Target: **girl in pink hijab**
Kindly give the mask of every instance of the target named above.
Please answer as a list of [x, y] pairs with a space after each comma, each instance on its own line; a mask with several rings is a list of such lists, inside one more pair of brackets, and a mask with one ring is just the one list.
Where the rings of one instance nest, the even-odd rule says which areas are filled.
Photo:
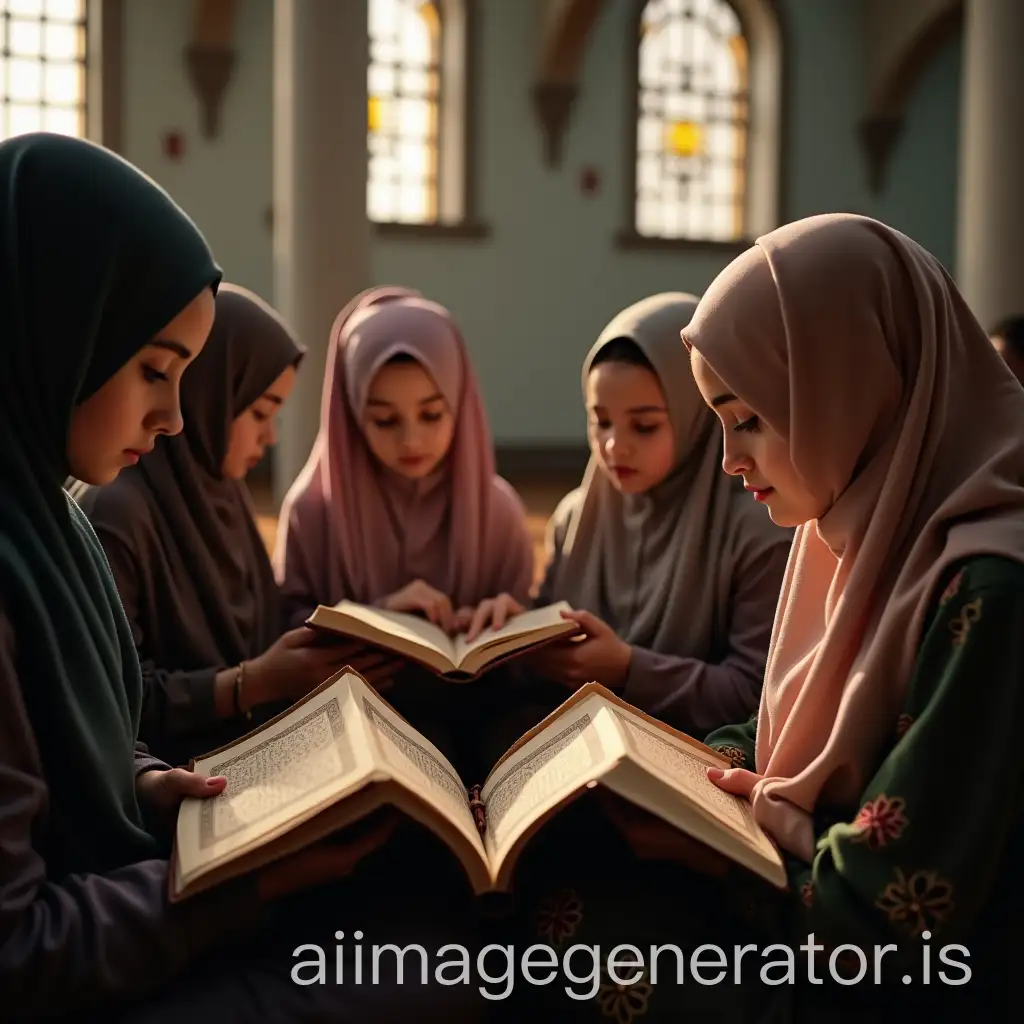
[[492, 441], [478, 384], [459, 330], [448, 311], [409, 289], [388, 288], [366, 291], [343, 310], [333, 325], [323, 396], [320, 431], [308, 462], [283, 503], [275, 558], [276, 570], [291, 623], [301, 622], [319, 603], [333, 604], [343, 599], [424, 615], [450, 631], [483, 600], [505, 593], [525, 601], [533, 580], [533, 552], [524, 507], [511, 486], [495, 473]]
[[[1021, 947], [1015, 931], [1024, 902], [1020, 865], [1024, 860], [1024, 460], [1024, 394], [939, 262], [903, 234], [865, 217], [828, 214], [787, 225], [760, 239], [716, 278], [683, 331], [696, 384], [724, 431], [724, 469], [757, 492], [775, 523], [797, 528], [774, 625], [759, 711], [748, 722], [719, 729], [705, 739], [735, 765], [708, 774], [719, 787], [748, 800], [754, 817], [777, 843], [788, 869], [789, 891], [777, 899], [732, 877], [720, 885], [665, 862], [676, 859], [705, 874], [725, 876], [728, 865], [630, 809], [611, 812], [644, 868], [617, 868], [612, 893], [575, 886], [572, 943], [608, 942], [615, 927], [617, 901], [638, 910], [613, 942], [715, 943], [728, 952], [749, 940], [755, 951], [740, 961], [727, 954], [714, 1020], [864, 1019], [972, 1019], [985, 1003], [1009, 994]], [[628, 996], [645, 1002], [644, 1023], [700, 1018], [693, 985], [649, 984]]]
[[[468, 626], [477, 608], [486, 601], [486, 625], [502, 622], [507, 607], [527, 600], [533, 579], [533, 550], [524, 507], [511, 486], [496, 474], [492, 442], [480, 390], [460, 331], [447, 309], [406, 288], [390, 287], [364, 292], [343, 309], [333, 325], [323, 393], [320, 430], [308, 462], [283, 502], [274, 562], [288, 623], [299, 624], [320, 604], [332, 605], [344, 599], [425, 616], [451, 633]], [[442, 702], [453, 688], [447, 685], [417, 688]]]

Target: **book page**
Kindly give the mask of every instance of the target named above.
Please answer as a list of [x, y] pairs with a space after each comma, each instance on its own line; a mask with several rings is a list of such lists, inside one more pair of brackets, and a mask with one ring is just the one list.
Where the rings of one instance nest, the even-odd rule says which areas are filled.
[[594, 714], [600, 707], [599, 700], [584, 700], [565, 715], [560, 717], [493, 770], [484, 785], [481, 796], [487, 808], [487, 827], [484, 844], [492, 864], [497, 864], [531, 823], [563, 799], [601, 773], [614, 762], [622, 748], [616, 732], [607, 722], [603, 729]]
[[684, 793], [709, 814], [760, 847], [760, 831], [753, 818], [749, 803], [723, 791], [706, 777], [706, 769], [713, 764], [683, 742], [668, 734], [656, 729], [618, 708], [610, 708], [626, 734], [628, 752], [632, 758], [675, 789]]
[[392, 715], [383, 704], [364, 694], [362, 698], [362, 712], [374, 735], [383, 760], [384, 767], [409, 788], [423, 796], [470, 839], [483, 857], [484, 851], [478, 830], [469, 807], [468, 793], [452, 765], [436, 747], [423, 737], [411, 731], [409, 726]]
[[344, 706], [348, 689], [343, 680], [300, 708], [295, 718], [285, 718], [226, 751], [195, 761], [195, 771], [228, 778], [223, 793], [208, 799], [184, 801], [178, 820], [178, 854], [183, 876], [223, 860], [258, 842], [283, 827], [313, 814], [324, 803], [357, 784], [367, 773], [367, 766], [358, 758], [347, 733]]
[[467, 653], [521, 637], [530, 632], [551, 627], [561, 627], [566, 621], [559, 615], [562, 609], [569, 610], [571, 606], [565, 601], [556, 604], [526, 611], [512, 617], [498, 630], [486, 629], [471, 642], [467, 643], [463, 633], [455, 637], [453, 645], [454, 661], [456, 665], [461, 664]]
[[440, 654], [451, 661], [454, 656], [454, 647], [452, 639], [439, 627], [430, 622], [415, 615], [391, 611], [343, 601], [332, 609], [348, 618], [370, 627], [372, 631], [401, 639], [413, 644], [426, 647]]

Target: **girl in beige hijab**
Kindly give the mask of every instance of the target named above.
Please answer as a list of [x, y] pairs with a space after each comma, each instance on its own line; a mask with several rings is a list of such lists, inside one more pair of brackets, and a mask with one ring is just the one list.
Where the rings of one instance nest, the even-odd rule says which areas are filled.
[[776, 527], [751, 496], [721, 471], [722, 449], [718, 422], [695, 387], [680, 333], [692, 317], [698, 299], [684, 293], [663, 293], [646, 298], [621, 311], [604, 329], [582, 364], [582, 390], [587, 409], [591, 459], [581, 485], [562, 500], [548, 527], [549, 560], [539, 594], [540, 602], [569, 601], [586, 640], [547, 647], [531, 660], [539, 673], [572, 689], [593, 678], [618, 691], [633, 705], [701, 737], [720, 725], [748, 717], [758, 706], [773, 618], [792, 537], [791, 531]]
[[[828, 215], [795, 222], [760, 239], [713, 282], [684, 333], [697, 386], [724, 427], [726, 470], [756, 490], [776, 523], [797, 528], [775, 621], [759, 713], [746, 724], [723, 728], [705, 738], [737, 767], [708, 773], [720, 787], [749, 800], [754, 816], [779, 845], [788, 869], [789, 889], [777, 906], [760, 890], [746, 904], [755, 917], [732, 914], [740, 878], [721, 885], [654, 862], [680, 859], [707, 872], [726, 873], [728, 867], [631, 810], [614, 816], [636, 855], [651, 861], [634, 874], [626, 906], [650, 908], [649, 921], [636, 909], [630, 931], [680, 944], [755, 937], [757, 951], [728, 973], [740, 986], [718, 985], [718, 1019], [795, 1019], [864, 1019], [951, 1012], [962, 1021], [1008, 990], [1020, 949], [1014, 927], [1023, 904], [1020, 867], [1024, 856], [1024, 461], [1024, 394], [940, 264], [904, 235], [864, 216]], [[632, 992], [647, 1000], [644, 1023], [675, 1019], [692, 1008], [693, 987], [666, 984]], [[573, 928], [572, 942], [600, 941], [601, 919], [614, 920], [614, 900], [576, 890], [583, 925]], [[793, 953], [790, 984], [763, 990], [758, 982], [787, 976], [769, 945]]]

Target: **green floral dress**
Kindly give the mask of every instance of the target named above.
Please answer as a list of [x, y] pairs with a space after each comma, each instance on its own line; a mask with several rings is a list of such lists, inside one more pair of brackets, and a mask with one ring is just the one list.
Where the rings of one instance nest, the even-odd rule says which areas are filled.
[[[593, 855], [580, 865], [579, 834], [554, 841], [572, 846], [576, 856], [558, 873], [550, 869], [528, 910], [532, 940], [563, 951], [573, 944], [599, 945], [602, 959], [619, 943], [632, 943], [642, 951], [644, 967], [621, 967], [635, 954], [621, 953], [616, 978], [603, 966], [589, 999], [569, 999], [563, 979], [528, 993], [560, 1019], [646, 1024], [683, 1020], [757, 1021], [903, 1019], [909, 1011], [934, 1019], [973, 1020], [976, 1011], [1010, 996], [1011, 973], [1021, 950], [1013, 929], [1024, 903], [1022, 787], [1024, 765], [1024, 565], [987, 555], [953, 566], [940, 584], [903, 709], [880, 763], [856, 807], [821, 809], [815, 815], [818, 839], [813, 863], [789, 861], [790, 892], [781, 894], [743, 873], [720, 880], [698, 876], [677, 864], [637, 863], [599, 822], [580, 819]], [[705, 740], [739, 766], [754, 769], [756, 715], [748, 723], [719, 729]], [[650, 946], [672, 943], [686, 955], [681, 985], [674, 954], [657, 957], [658, 977], [652, 977]], [[695, 976], [689, 969], [696, 945], [716, 944], [727, 956], [705, 951]], [[764, 951], [774, 942], [795, 951], [795, 971], [788, 972], [785, 950]], [[734, 947], [749, 943], [755, 950], [736, 959]], [[804, 946], [813, 934], [813, 954]]]

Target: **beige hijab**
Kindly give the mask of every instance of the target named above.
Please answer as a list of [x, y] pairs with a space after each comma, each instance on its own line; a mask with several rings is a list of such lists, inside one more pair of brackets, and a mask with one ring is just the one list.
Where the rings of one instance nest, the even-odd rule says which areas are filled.
[[697, 308], [697, 297], [682, 293], [664, 293], [645, 298], [619, 313], [604, 329], [583, 363], [581, 384], [585, 395], [594, 360], [607, 345], [622, 338], [633, 341], [652, 364], [665, 395], [674, 437], [674, 465], [666, 479], [645, 494], [624, 495], [615, 488], [594, 457], [590, 460], [581, 486], [573, 495], [573, 508], [550, 591], [553, 599], [565, 600], [602, 618], [628, 643], [664, 653], [715, 661], [723, 656], [728, 639], [736, 563], [741, 556], [749, 558], [751, 542], [763, 549], [788, 540], [787, 532], [776, 527], [736, 480], [722, 472], [721, 430], [715, 415], [704, 403], [689, 368], [689, 355], [679, 336]]
[[776, 616], [757, 728], [756, 769], [763, 776], [750, 795], [756, 817], [788, 851], [811, 861], [815, 842], [810, 812], [821, 804], [855, 805], [875, 769], [901, 709], [938, 581], [948, 565], [966, 556], [988, 554], [1024, 561], [1024, 392], [993, 348], [943, 267], [909, 238], [875, 221], [855, 215], [824, 215], [790, 224], [764, 237], [723, 271], [705, 295], [684, 335], [722, 382], [788, 443], [793, 468], [828, 511], [797, 530]]

